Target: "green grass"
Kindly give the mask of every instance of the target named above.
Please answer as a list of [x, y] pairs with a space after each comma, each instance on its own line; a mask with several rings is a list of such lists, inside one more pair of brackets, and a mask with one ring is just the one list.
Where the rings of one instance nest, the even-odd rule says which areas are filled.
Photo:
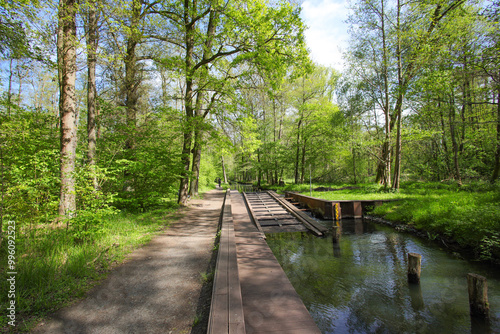
[[[139, 214], [119, 214], [108, 216], [102, 222], [98, 235], [83, 241], [74, 237], [71, 227], [67, 230], [63, 228], [52, 229], [45, 227], [30, 230], [28, 226], [18, 226], [16, 244], [16, 331], [28, 331], [38, 320], [81, 297], [100, 280], [105, 278], [110, 269], [123, 261], [126, 255], [135, 249], [147, 243], [156, 235], [163, 231], [175, 217], [175, 207], [167, 210], [160, 210]], [[7, 245], [4, 239], [0, 252], [0, 308], [5, 309], [9, 301], [7, 294]], [[9, 332], [5, 311], [0, 316], [0, 328], [2, 332]]]
[[[342, 190], [325, 192], [313, 192], [313, 197], [331, 200], [354, 200], [399, 199], [399, 201], [389, 202], [377, 208], [371, 213], [389, 220], [409, 225], [426, 232], [430, 235], [440, 235], [455, 242], [464, 249], [472, 249], [476, 258], [486, 260], [500, 260], [500, 186], [481, 182], [473, 182], [460, 187], [455, 183], [433, 182], [406, 182], [402, 184], [399, 192], [389, 191], [376, 184], [366, 184], [356, 185], [357, 189]], [[309, 184], [299, 185], [290, 184], [283, 187], [271, 187], [279, 192], [290, 191], [299, 191], [309, 196]], [[348, 186], [354, 186], [349, 184], [326, 185], [312, 184], [313, 189], [320, 186], [329, 187], [337, 189]]]
[[487, 186], [477, 184], [465, 186], [461, 189], [438, 189], [427, 186], [416, 190], [413, 186], [403, 190], [408, 197], [398, 202], [387, 203], [375, 209], [373, 213], [386, 219], [411, 225], [418, 229], [426, 231], [431, 234], [438, 234], [456, 242], [463, 248], [472, 249], [476, 258], [486, 260], [493, 259], [500, 260], [500, 190], [498, 186]]

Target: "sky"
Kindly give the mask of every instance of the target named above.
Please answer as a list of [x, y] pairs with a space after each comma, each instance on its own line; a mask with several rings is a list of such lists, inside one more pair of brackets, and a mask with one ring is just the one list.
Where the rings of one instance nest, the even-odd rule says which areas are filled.
[[342, 51], [344, 51], [347, 45], [348, 35], [348, 26], [345, 22], [347, 19], [348, 12], [346, 0], [307, 0], [302, 3], [302, 11], [301, 16], [308, 28], [305, 32], [306, 42], [311, 53], [312, 60], [320, 64], [333, 67], [340, 72], [342, 69]]

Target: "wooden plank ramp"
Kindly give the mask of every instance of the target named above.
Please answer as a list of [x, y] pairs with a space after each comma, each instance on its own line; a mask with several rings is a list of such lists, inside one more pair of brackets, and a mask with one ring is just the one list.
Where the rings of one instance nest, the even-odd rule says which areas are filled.
[[275, 192], [269, 191], [266, 192], [242, 193], [253, 221], [259, 231], [267, 233], [280, 232], [296, 232], [309, 231], [318, 236], [322, 236], [324, 232], [328, 229], [323, 226], [307, 215], [299, 210], [295, 207], [279, 197]]
[[247, 334], [262, 334], [266, 333], [281, 334], [312, 334], [321, 333], [299, 296], [288, 279], [262, 235], [251, 219], [242, 195], [235, 191], [231, 191], [231, 210], [234, 227], [237, 256], [237, 262], [241, 291], [245, 328]]
[[327, 230], [327, 228], [316, 221], [303, 212], [298, 209], [293, 205], [288, 202], [279, 196], [276, 192], [272, 191], [267, 191], [268, 194], [278, 202], [285, 208], [299, 221], [303, 224], [313, 233], [318, 236], [322, 236]]

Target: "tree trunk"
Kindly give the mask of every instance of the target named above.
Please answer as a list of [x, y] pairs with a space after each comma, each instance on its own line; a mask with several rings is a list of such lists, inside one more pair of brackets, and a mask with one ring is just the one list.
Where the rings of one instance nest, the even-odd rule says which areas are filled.
[[299, 169], [300, 149], [300, 133], [302, 120], [302, 116], [297, 125], [297, 138], [296, 145], [297, 145], [295, 161], [295, 184], [299, 184], [300, 180], [299, 179]]
[[386, 188], [391, 186], [391, 129], [392, 131], [390, 114], [389, 105], [389, 97], [388, 74], [388, 64], [387, 47], [385, 27], [385, 19], [384, 0], [381, 0], [381, 30], [382, 34], [383, 54], [384, 92], [384, 104], [385, 126], [385, 140], [383, 154], [384, 167], [383, 174], [383, 183]]
[[7, 114], [10, 118], [11, 113], [12, 93], [12, 88], [13, 68], [13, 59], [11, 58], [9, 62], [9, 76], [8, 83], [7, 102]]
[[[142, 7], [140, 0], [133, 0], [130, 23], [130, 34], [127, 39], [126, 54], [124, 59], [125, 67], [125, 82], [124, 82], [126, 98], [125, 104], [126, 108], [126, 122], [127, 128], [126, 132], [127, 138], [125, 142], [125, 158], [130, 161], [135, 161], [137, 121], [137, 106], [139, 98], [139, 89], [141, 81], [139, 74], [138, 62], [136, 52], [137, 46], [141, 38], [138, 31], [140, 28], [141, 7]], [[124, 171], [124, 178], [123, 191], [128, 192], [135, 192], [134, 188], [135, 178], [133, 170], [129, 168]]]
[[182, 151], [181, 162], [183, 169], [181, 173], [178, 200], [178, 204], [186, 207], [188, 198], [189, 182], [190, 157], [191, 153], [194, 114], [193, 105], [193, 63], [194, 41], [194, 27], [191, 19], [191, 15], [196, 15], [193, 12], [194, 9], [190, 7], [189, 1], [185, 1], [184, 6], [184, 11], [185, 43], [186, 48], [185, 63], [185, 78], [186, 86], [184, 96], [185, 112], [185, 125], [183, 129], [184, 133], [183, 138], [183, 147]]
[[401, 162], [401, 148], [402, 150], [401, 143], [401, 127], [402, 123], [401, 119], [402, 117], [400, 112], [399, 114], [397, 123], [396, 136], [396, 146], [395, 161], [393, 179], [393, 183], [392, 188], [395, 190], [399, 190], [400, 184]]
[[223, 179], [225, 184], [227, 184], [227, 178], [225, 166], [224, 157], [225, 156], [221, 155], [222, 167]]
[[74, 175], [77, 138], [75, 87], [76, 75], [76, 0], [61, 0], [59, 7], [59, 24], [62, 25], [60, 34], [61, 40], [60, 42], [62, 54], [58, 55], [60, 66], [61, 89], [60, 104], [61, 126], [60, 130], [61, 136], [60, 167], [61, 183], [59, 209], [59, 214], [60, 218], [71, 217], [76, 208], [75, 183], [75, 179]]
[[185, 129], [183, 137], [183, 147], [182, 152], [181, 163], [183, 167], [180, 180], [180, 184], [178, 198], [178, 204], [182, 206], [186, 206], [187, 204], [188, 197], [189, 175], [190, 159], [192, 140], [192, 133], [189, 129]]
[[96, 84], [96, 54], [98, 42], [97, 27], [97, 15], [95, 9], [98, 5], [96, 3], [92, 3], [89, 7], [87, 15], [87, 56], [88, 76], [87, 99], [87, 124], [88, 146], [87, 159], [92, 171], [92, 182], [94, 190], [97, 191], [98, 187], [97, 177], [95, 169], [96, 161], [96, 143], [97, 139], [96, 122], [97, 99]]
[[355, 148], [353, 145], [351, 149], [353, 160], [353, 168], [354, 184], [357, 184], [357, 180], [356, 165], [356, 153]]
[[[492, 184], [496, 182], [499, 176], [500, 170], [500, 85], [498, 87], [497, 106], [497, 110], [496, 141], [496, 146], [495, 161], [494, 168], [490, 181]], [[500, 78], [500, 71], [499, 73], [499, 80]]]
[[439, 101], [438, 103], [438, 108], [440, 115], [441, 126], [442, 138], [442, 143], [444, 151], [444, 156], [445, 158], [446, 170], [449, 177], [451, 173], [451, 167], [450, 163], [448, 146], [447, 141], [446, 134], [443, 111], [441, 107], [441, 103]]
[[400, 0], [397, 0], [397, 47], [396, 51], [397, 61], [398, 83], [398, 96], [395, 108], [395, 114], [397, 118], [396, 145], [393, 185], [393, 190], [399, 190], [400, 184], [401, 162], [402, 143], [401, 138], [402, 114], [402, 106], [404, 95], [405, 88], [403, 80], [402, 71], [401, 36], [400, 19], [401, 7]]
[[306, 141], [304, 138], [304, 142], [302, 148], [301, 166], [301, 175], [300, 182], [302, 185], [305, 181], [305, 167], [306, 169], [305, 163], [306, 145]]
[[125, 58], [125, 78], [126, 108], [127, 138], [126, 140], [125, 147], [127, 151], [127, 157], [129, 160], [133, 160], [135, 145], [136, 145], [135, 136], [137, 121], [137, 113], [138, 91], [137, 67], [136, 50], [137, 42], [131, 37], [127, 42], [127, 52]]
[[392, 130], [389, 106], [389, 92], [388, 69], [388, 56], [385, 26], [385, 17], [384, 0], [381, 0], [381, 10], [380, 14], [382, 39], [382, 65], [383, 87], [383, 98], [382, 105], [385, 121], [385, 136], [383, 144], [382, 143], [381, 157], [378, 164], [377, 171], [376, 182], [383, 184], [386, 188], [391, 186], [391, 128]]
[[[203, 105], [204, 92], [200, 90], [197, 93], [196, 103], [193, 112], [195, 118], [194, 121], [194, 146], [192, 152], [193, 156], [191, 181], [189, 193], [192, 197], [198, 194], [201, 157], [203, 130], [203, 120], [209, 112], [211, 105], [208, 105], [205, 114], [201, 109]], [[209, 21], [208, 21], [204, 52], [203, 51], [202, 61], [206, 61], [210, 57], [214, 33], [215, 33], [215, 26], [217, 18], [217, 10], [211, 10], [209, 16]], [[201, 68], [205, 75], [208, 73], [208, 63]], [[192, 24], [189, 29], [193, 29]], [[192, 6], [196, 7], [195, 2]]]
[[4, 160], [2, 143], [0, 143], [0, 173], [1, 181], [0, 185], [1, 189], [0, 190], [1, 194], [0, 201], [0, 247], [1, 247], [3, 239], [3, 229], [4, 207], [4, 196], [5, 192], [4, 165]]
[[458, 158], [459, 151], [458, 142], [457, 144], [455, 129], [455, 116], [454, 99], [452, 96], [452, 100], [450, 102], [449, 116], [451, 140], [452, 140], [453, 155], [454, 171], [455, 179], [457, 182], [460, 187], [462, 184], [460, 169], [459, 164], [459, 156]]
[[201, 124], [198, 123], [203, 121], [198, 115], [195, 119], [194, 139], [194, 143], [192, 151], [193, 156], [192, 167], [192, 173], [190, 187], [189, 192], [190, 196], [194, 196], [198, 195], [199, 181], [200, 168], [201, 160], [201, 149], [202, 133]]
[[23, 77], [21, 71], [22, 66], [19, 66], [19, 59], [17, 62], [17, 67], [18, 79], [19, 83], [18, 88], [17, 104], [18, 107], [22, 106], [21, 105], [22, 86], [23, 83], [22, 82]]

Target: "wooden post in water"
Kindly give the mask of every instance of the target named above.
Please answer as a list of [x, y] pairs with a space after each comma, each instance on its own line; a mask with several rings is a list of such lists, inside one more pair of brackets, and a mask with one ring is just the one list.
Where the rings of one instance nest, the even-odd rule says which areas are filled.
[[341, 257], [340, 241], [342, 232], [342, 228], [341, 223], [337, 221], [333, 223], [332, 237], [333, 247], [333, 253], [334, 257], [339, 258]]
[[408, 253], [408, 282], [411, 283], [418, 284], [420, 283], [421, 265], [421, 255], [416, 253]]
[[467, 276], [468, 290], [469, 298], [470, 312], [471, 316], [477, 317], [488, 318], [489, 316], [489, 306], [487, 293], [488, 287], [486, 278], [477, 274], [469, 273]]
[[333, 220], [338, 221], [340, 221], [341, 218], [340, 203], [332, 203], [332, 214], [333, 212], [332, 216]]

